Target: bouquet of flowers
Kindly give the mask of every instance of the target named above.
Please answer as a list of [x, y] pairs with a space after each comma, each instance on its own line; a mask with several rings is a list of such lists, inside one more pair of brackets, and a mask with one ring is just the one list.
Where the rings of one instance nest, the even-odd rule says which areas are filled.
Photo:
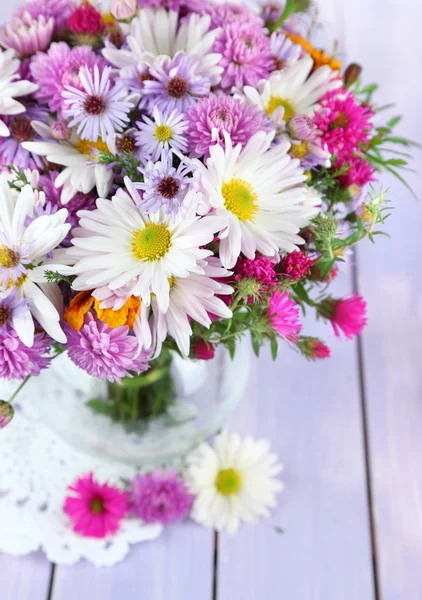
[[[396, 144], [411, 145], [393, 133], [398, 117], [379, 125], [379, 110], [371, 98], [377, 86], [360, 84], [361, 67], [353, 63], [343, 73], [339, 60], [314, 47], [303, 33], [311, 21], [309, 2], [298, 0], [247, 7], [240, 4], [179, 0], [113, 0], [106, 14], [93, 1], [35, 0], [21, 7], [0, 34], [0, 106], [0, 374], [1, 378], [25, 380], [47, 368], [56, 355], [66, 350], [72, 362], [91, 375], [117, 385], [169, 364], [172, 352], [202, 360], [213, 358], [215, 346], [224, 345], [233, 356], [239, 339], [249, 331], [256, 355], [267, 341], [275, 358], [281, 340], [311, 360], [330, 356], [327, 344], [302, 332], [301, 314], [308, 306], [333, 327], [335, 335], [349, 339], [360, 333], [366, 322], [364, 300], [358, 295], [337, 299], [330, 294], [330, 285], [355, 244], [376, 234], [388, 215], [384, 194], [373, 189], [379, 170], [386, 169], [404, 181], [398, 170], [406, 165], [406, 153], [395, 151]], [[2, 424], [12, 415], [10, 403], [2, 403]], [[170, 398], [169, 381], [160, 382], [165, 397]]]

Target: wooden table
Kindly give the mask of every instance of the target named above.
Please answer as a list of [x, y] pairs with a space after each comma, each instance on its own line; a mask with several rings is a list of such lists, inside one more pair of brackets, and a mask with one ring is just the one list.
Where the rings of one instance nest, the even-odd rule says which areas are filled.
[[[359, 248], [355, 269], [349, 268], [336, 283], [336, 294], [347, 294], [358, 288], [369, 302], [369, 323], [361, 342], [331, 342], [333, 359], [312, 365], [286, 348], [274, 364], [267, 352], [254, 364], [246, 397], [230, 423], [230, 429], [270, 438], [285, 467], [283, 478], [287, 488], [272, 519], [254, 527], [244, 527], [236, 537], [222, 536], [189, 523], [168, 528], [159, 540], [136, 547], [125, 561], [114, 568], [97, 569], [83, 562], [73, 567], [54, 567], [40, 553], [20, 559], [0, 555], [0, 597], [4, 600], [349, 600], [420, 600], [422, 596], [422, 285], [421, 280], [422, 234], [421, 206], [396, 182], [385, 176], [384, 187], [391, 186], [389, 194], [396, 211], [387, 226], [392, 239], [378, 238], [375, 247], [368, 242]], [[340, 37], [340, 56], [346, 61], [356, 60], [365, 66], [364, 80], [380, 82], [379, 103], [396, 102], [406, 117], [399, 132], [422, 142], [422, 4], [416, 0], [319, 0], [326, 36]], [[408, 177], [418, 196], [422, 199], [422, 177], [414, 175]], [[309, 318], [308, 332], [326, 334], [326, 329]], [[1, 6], [2, 17], [8, 18], [14, 2]], [[421, 171], [421, 154], [416, 152], [416, 168]]]

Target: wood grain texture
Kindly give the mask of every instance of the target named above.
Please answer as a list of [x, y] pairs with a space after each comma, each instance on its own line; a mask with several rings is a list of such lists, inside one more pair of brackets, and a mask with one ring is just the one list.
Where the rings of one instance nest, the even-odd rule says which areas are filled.
[[[376, 536], [380, 595], [383, 600], [419, 600], [422, 596], [422, 571], [421, 567], [422, 545], [422, 380], [420, 363], [422, 352], [422, 296], [420, 263], [422, 254], [422, 208], [401, 185], [392, 178], [384, 178], [385, 187], [391, 186], [389, 196], [395, 209], [387, 227], [392, 240], [378, 239], [375, 248], [369, 244], [360, 248], [358, 265], [360, 289], [369, 304], [369, 323], [363, 338], [365, 381]], [[397, 112], [406, 115], [397, 132], [422, 142], [422, 118], [421, 114], [422, 80], [420, 73], [422, 57], [422, 41], [421, 30], [422, 4], [416, 0], [403, 0], [399, 5], [394, 0], [356, 1], [352, 3], [345, 1], [346, 44], [348, 57], [365, 65], [365, 80], [380, 82], [379, 104], [397, 102]], [[422, 196], [422, 167], [421, 152], [414, 151], [415, 167], [420, 174], [407, 176], [420, 200]]]
[[35, 553], [24, 558], [0, 555], [0, 598], [3, 600], [47, 600], [52, 567], [41, 553]]

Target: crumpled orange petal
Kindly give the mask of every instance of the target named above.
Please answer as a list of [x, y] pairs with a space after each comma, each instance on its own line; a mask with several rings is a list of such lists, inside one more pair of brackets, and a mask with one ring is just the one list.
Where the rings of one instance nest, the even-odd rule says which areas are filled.
[[77, 293], [71, 300], [68, 307], [65, 310], [63, 316], [63, 320], [71, 326], [75, 331], [79, 331], [83, 326], [85, 314], [90, 310], [94, 302], [94, 299], [91, 294], [90, 290]]
[[312, 57], [314, 62], [313, 71], [327, 64], [332, 70], [337, 71], [341, 71], [341, 62], [328, 55], [323, 52], [323, 50], [314, 48], [311, 42], [300, 36], [300, 35], [288, 32], [285, 32], [286, 36], [290, 38], [292, 42], [293, 42], [299, 45]]
[[94, 307], [99, 319], [107, 324], [111, 328], [127, 325], [129, 329], [133, 329], [134, 323], [139, 313], [141, 302], [139, 297], [131, 296], [120, 309], [116, 310], [109, 308], [104, 309], [100, 308], [101, 301], [95, 300]]

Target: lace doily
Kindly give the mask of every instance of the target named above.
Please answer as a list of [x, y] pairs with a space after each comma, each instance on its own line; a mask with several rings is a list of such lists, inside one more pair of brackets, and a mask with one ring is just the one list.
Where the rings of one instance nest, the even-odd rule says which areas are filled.
[[[99, 480], [118, 483], [120, 478], [132, 478], [136, 469], [123, 464], [100, 461], [71, 447], [50, 431], [38, 418], [32, 405], [29, 391], [25, 387], [15, 402], [16, 415], [12, 422], [0, 432], [0, 551], [18, 556], [42, 549], [51, 562], [66, 565], [73, 564], [83, 558], [98, 566], [110, 566], [122, 560], [129, 551], [131, 544], [154, 539], [162, 532], [162, 525], [144, 525], [138, 520], [125, 518], [118, 533], [104, 540], [85, 538], [73, 532], [62, 508], [67, 486], [78, 476], [93, 471]], [[2, 382], [0, 395], [7, 398], [13, 389]]]

